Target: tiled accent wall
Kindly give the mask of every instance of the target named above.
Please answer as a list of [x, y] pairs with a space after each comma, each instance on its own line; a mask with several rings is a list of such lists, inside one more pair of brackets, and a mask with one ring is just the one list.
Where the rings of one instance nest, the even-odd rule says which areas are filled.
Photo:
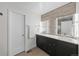
[[71, 15], [76, 13], [76, 2], [71, 2], [65, 5], [55, 9], [47, 13], [42, 15], [41, 17], [41, 21], [49, 20], [50, 24], [49, 22], [49, 30], [50, 34], [55, 34], [56, 32], [56, 18], [64, 16]]

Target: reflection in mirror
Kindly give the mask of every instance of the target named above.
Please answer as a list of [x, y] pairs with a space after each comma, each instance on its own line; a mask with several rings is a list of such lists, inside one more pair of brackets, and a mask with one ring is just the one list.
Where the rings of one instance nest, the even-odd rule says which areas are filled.
[[56, 19], [57, 21], [57, 30], [56, 34], [61, 35], [72, 37], [73, 37], [73, 29], [74, 31], [73, 24], [73, 16], [71, 15], [68, 16], [60, 17]]

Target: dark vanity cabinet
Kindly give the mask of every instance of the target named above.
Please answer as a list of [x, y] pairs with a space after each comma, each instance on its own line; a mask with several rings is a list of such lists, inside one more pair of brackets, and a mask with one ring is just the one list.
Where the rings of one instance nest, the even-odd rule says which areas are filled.
[[46, 37], [41, 35], [36, 35], [36, 39], [37, 47], [41, 48], [43, 50], [46, 52], [51, 56], [77, 56], [78, 54], [78, 45], [70, 43], [63, 41], [58, 40], [53, 38]]

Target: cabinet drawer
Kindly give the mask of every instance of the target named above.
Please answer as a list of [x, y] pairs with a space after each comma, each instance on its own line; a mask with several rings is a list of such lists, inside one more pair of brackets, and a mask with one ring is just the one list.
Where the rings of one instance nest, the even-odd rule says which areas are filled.
[[56, 55], [61, 56], [68, 56], [75, 55], [73, 56], [78, 55], [78, 46], [74, 44], [66, 42], [58, 41], [57, 42], [57, 46], [55, 47], [56, 49]]
[[75, 55], [73, 56], [78, 55], [78, 45], [77, 45], [70, 43], [62, 41], [55, 39], [42, 36], [38, 35], [36, 37], [36, 42], [38, 47], [39, 47], [49, 54], [49, 55], [54, 56], [70, 56]]

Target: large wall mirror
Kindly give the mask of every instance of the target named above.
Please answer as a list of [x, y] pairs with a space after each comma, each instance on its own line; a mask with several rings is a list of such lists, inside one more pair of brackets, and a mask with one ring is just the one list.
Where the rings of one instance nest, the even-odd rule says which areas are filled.
[[[49, 20], [41, 21], [41, 26], [40, 24], [41, 30], [40, 28], [41, 32], [40, 30], [41, 33], [53, 35], [64, 36], [72, 38], [79, 38], [79, 14], [72, 14], [74, 15], [70, 15], [59, 17], [58, 17], [54, 20], [50, 21], [52, 20]], [[55, 21], [56, 21], [56, 22], [55, 23]], [[54, 31], [51, 31], [52, 30]]]
[[62, 35], [73, 38], [79, 38], [79, 14], [72, 14], [74, 15], [70, 15], [56, 18], [56, 35]]
[[73, 23], [73, 15], [69, 15], [69, 16], [58, 17], [56, 20], [57, 24], [56, 22], [57, 26], [56, 24], [56, 30], [57, 28], [56, 34], [61, 35], [72, 37], [73, 37], [74, 28]]

